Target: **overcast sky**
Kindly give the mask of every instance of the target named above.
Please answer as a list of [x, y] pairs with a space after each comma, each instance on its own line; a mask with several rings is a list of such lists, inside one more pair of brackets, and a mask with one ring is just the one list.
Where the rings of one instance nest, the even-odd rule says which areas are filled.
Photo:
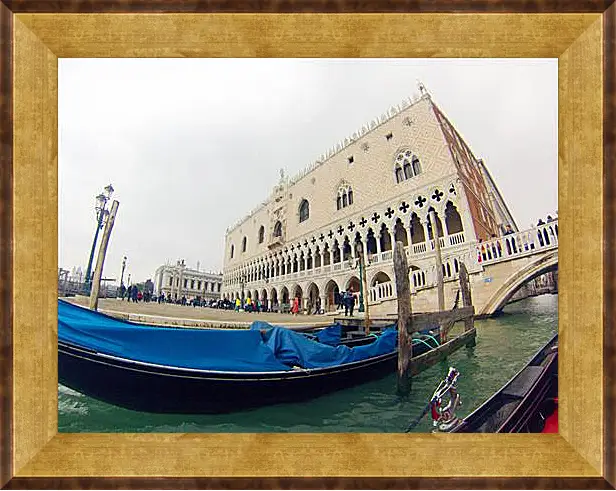
[[283, 167], [291, 177], [339, 141], [417, 91], [416, 79], [422, 81], [436, 102], [479, 158], [484, 159], [521, 229], [557, 210], [557, 59], [427, 60], [194, 59], [59, 59], [59, 266], [69, 269], [80, 265], [85, 272], [95, 229], [95, 197], [111, 182], [120, 205], [105, 263], [104, 277], [120, 279], [122, 256], [128, 256], [126, 274], [131, 273], [133, 282], [153, 278], [157, 266], [183, 257], [189, 266], [211, 271], [222, 271], [225, 229], [267, 198]]

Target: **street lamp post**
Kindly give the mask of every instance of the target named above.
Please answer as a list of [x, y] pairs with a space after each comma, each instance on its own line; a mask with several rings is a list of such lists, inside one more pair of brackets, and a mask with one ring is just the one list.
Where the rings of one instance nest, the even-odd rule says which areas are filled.
[[[120, 291], [122, 291], [123, 285], [123, 277], [125, 269], [127, 257], [125, 256], [123, 257], [122, 266], [121, 276], [120, 287]], [[123, 293], [122, 296], [123, 298]]]
[[109, 213], [106, 209], [106, 204], [109, 200], [114, 190], [111, 184], [110, 184], [104, 188], [104, 193], [99, 194], [96, 199], [97, 225], [85, 276], [85, 282], [86, 294], [90, 292], [92, 277], [92, 265], [99, 232], [103, 228], [105, 216]]

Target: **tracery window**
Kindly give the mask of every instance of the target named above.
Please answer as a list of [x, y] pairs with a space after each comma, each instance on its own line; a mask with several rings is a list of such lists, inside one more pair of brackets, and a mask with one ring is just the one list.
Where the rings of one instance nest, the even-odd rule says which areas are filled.
[[403, 150], [397, 154], [395, 162], [395, 170], [394, 168], [396, 182], [399, 183], [421, 174], [422, 171], [420, 162], [418, 157], [412, 154], [412, 152], [408, 150]]
[[336, 200], [337, 206], [337, 210], [339, 210], [353, 204], [353, 192], [352, 187], [348, 184], [344, 183], [339, 186]]

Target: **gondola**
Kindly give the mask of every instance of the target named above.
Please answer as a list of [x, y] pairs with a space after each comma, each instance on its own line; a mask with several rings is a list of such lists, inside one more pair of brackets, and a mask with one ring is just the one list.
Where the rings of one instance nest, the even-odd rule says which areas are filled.
[[[97, 399], [132, 410], [159, 413], [218, 413], [242, 410], [270, 404], [301, 401], [378, 378], [393, 372], [397, 363], [397, 333], [395, 328], [385, 329], [368, 344], [351, 348], [343, 345], [329, 346], [308, 339], [303, 335], [283, 328], [259, 324], [248, 330], [178, 328], [146, 326], [116, 319], [60, 300], [58, 307], [58, 327], [59, 383]], [[430, 343], [418, 339], [418, 354], [429, 349]]]
[[[456, 384], [459, 373], [453, 366], [448, 375], [435, 392], [430, 402], [435, 430], [440, 432], [459, 433], [522, 433], [557, 432], [558, 394], [558, 334], [545, 344], [519, 372], [497, 392], [464, 419], [459, 419], [454, 415], [462, 395], [457, 393]], [[449, 400], [448, 404], [443, 407], [442, 399], [446, 394]]]

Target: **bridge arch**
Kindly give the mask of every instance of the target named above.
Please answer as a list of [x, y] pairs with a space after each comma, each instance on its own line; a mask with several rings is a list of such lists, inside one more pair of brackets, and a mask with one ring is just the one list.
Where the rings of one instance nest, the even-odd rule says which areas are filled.
[[555, 250], [536, 258], [536, 259], [517, 271], [506, 280], [496, 292], [492, 295], [478, 315], [485, 316], [492, 315], [502, 310], [503, 308], [511, 298], [523, 285], [544, 274], [558, 269], [558, 251]]

